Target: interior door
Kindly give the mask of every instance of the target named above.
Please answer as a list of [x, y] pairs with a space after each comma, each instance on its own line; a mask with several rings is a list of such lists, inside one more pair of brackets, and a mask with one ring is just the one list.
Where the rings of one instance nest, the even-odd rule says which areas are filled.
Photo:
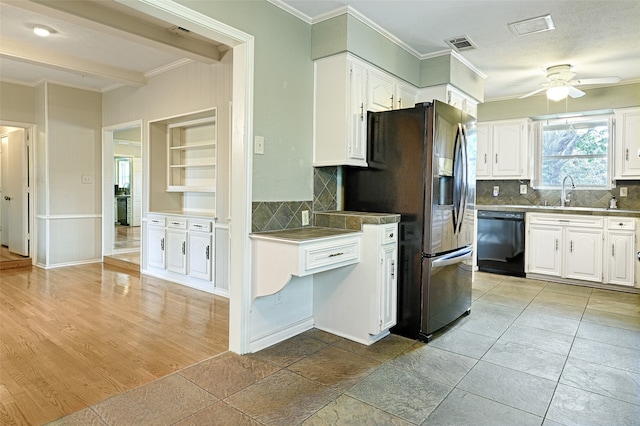
[[4, 213], [8, 215], [8, 245], [9, 251], [23, 256], [29, 256], [29, 192], [28, 169], [28, 146], [27, 142], [28, 132], [23, 129], [18, 129], [8, 134], [8, 160], [7, 164], [8, 174], [8, 180], [6, 183], [6, 193], [4, 196], [8, 210]]

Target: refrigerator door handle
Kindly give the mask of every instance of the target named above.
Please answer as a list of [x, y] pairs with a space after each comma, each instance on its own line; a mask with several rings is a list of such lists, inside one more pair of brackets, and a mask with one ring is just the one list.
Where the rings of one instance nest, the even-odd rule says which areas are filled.
[[462, 262], [471, 258], [473, 253], [473, 249], [468, 247], [462, 250], [452, 253], [433, 261], [431, 265], [435, 268], [438, 267], [442, 267]]
[[463, 158], [462, 162], [463, 178], [463, 189], [462, 193], [460, 214], [459, 227], [457, 233], [460, 234], [462, 230], [462, 225], [464, 222], [464, 215], [466, 214], [467, 204], [467, 200], [469, 188], [468, 158], [468, 147], [465, 128], [461, 123], [459, 126], [462, 142], [462, 150], [461, 148]]
[[455, 202], [454, 211], [454, 233], [458, 234], [460, 230], [462, 221], [463, 207], [465, 198], [466, 186], [465, 188], [466, 177], [466, 173], [464, 165], [465, 159], [462, 128], [461, 123], [458, 123], [458, 130], [456, 135], [455, 152], [455, 176], [456, 182], [455, 187], [458, 194], [458, 198]]

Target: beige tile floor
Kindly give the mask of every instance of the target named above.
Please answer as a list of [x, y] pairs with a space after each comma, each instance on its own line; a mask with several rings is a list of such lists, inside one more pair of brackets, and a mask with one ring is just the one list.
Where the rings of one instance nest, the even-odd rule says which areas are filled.
[[51, 424], [114, 425], [418, 425], [559, 425], [637, 425], [640, 418], [640, 295], [480, 273], [474, 278], [472, 315], [461, 318], [426, 344], [392, 335], [368, 347], [313, 329], [258, 353], [242, 356], [227, 352], [140, 387], [111, 398], [56, 421]]

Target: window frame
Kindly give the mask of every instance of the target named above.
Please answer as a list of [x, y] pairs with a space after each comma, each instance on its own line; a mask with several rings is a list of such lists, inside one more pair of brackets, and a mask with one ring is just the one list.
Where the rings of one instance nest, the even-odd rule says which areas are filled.
[[602, 186], [594, 186], [576, 185], [576, 188], [571, 190], [610, 190], [615, 187], [613, 180], [614, 172], [615, 131], [614, 122], [614, 114], [612, 113], [602, 113], [560, 118], [557, 117], [551, 118], [538, 119], [532, 122], [532, 130], [534, 145], [534, 166], [532, 188], [539, 190], [556, 190], [561, 189], [561, 185], [542, 185], [542, 155], [543, 133], [544, 127], [548, 125], [571, 124], [598, 121], [606, 121], [608, 126], [609, 134], [606, 159], [607, 163], [606, 184]]

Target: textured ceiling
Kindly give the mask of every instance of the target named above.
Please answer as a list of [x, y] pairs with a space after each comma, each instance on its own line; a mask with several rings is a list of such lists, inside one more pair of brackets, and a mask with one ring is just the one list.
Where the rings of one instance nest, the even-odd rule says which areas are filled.
[[[499, 1], [415, 0], [268, 0], [310, 23], [347, 11], [347, 5], [352, 13], [398, 41], [417, 57], [421, 58], [449, 49], [444, 39], [466, 34], [477, 46], [477, 50], [459, 53], [485, 76], [485, 100], [512, 98], [534, 90], [544, 81], [544, 67], [565, 63], [573, 65], [578, 79], [617, 76], [621, 78], [621, 84], [640, 81], [640, 0], [556, 0], [552, 1], [516, 0]], [[49, 54], [41, 61], [26, 60], [4, 55], [0, 58], [0, 79], [34, 84], [42, 79], [102, 91], [127, 83], [113, 76], [139, 75], [142, 80], [149, 74], [185, 60], [189, 55], [132, 37], [123, 37], [122, 33], [99, 25], [87, 24], [80, 19], [70, 19], [63, 13], [43, 4], [53, 1], [0, 0], [0, 49], [12, 43], [19, 47], [34, 47]], [[507, 23], [542, 15], [551, 13], [557, 30], [517, 38], [508, 30]], [[81, 4], [94, 4], [122, 11], [160, 27], [167, 28], [172, 25], [145, 17], [113, 1], [82, 0]], [[47, 39], [36, 38], [31, 31], [33, 24], [45, 24], [58, 32]], [[83, 67], [50, 67], [56, 57], [77, 58]], [[103, 67], [104, 73], [82, 72], [94, 65]]]
[[[274, 4], [283, 3], [299, 11], [303, 19], [316, 22], [334, 14], [348, 6], [386, 32], [401, 41], [419, 58], [449, 49], [445, 39], [466, 34], [475, 44], [478, 49], [459, 53], [485, 75], [485, 100], [514, 97], [529, 92], [545, 81], [543, 69], [549, 66], [567, 63], [573, 65], [578, 78], [617, 76], [621, 78], [621, 83], [640, 81], [640, 0], [626, 1], [610, 0], [596, 1], [578, 0], [530, 1], [518, 0], [500, 1], [412, 0], [346, 0], [336, 1], [314, 0], [274, 0]], [[506, 24], [550, 13], [557, 29], [516, 38]]]

